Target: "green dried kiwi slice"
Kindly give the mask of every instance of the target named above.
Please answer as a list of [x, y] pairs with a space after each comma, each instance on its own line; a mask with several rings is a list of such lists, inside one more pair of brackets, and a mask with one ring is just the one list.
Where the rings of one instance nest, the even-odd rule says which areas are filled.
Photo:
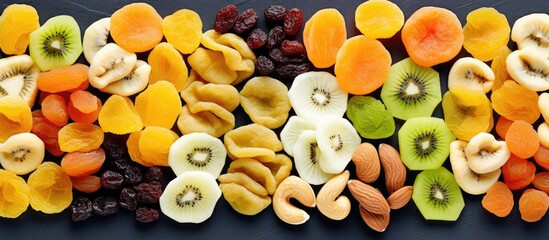
[[395, 131], [395, 122], [392, 115], [385, 107], [381, 101], [369, 96], [353, 96], [347, 105], [347, 117], [350, 119], [358, 133], [364, 138], [375, 139], [387, 138], [393, 135]]

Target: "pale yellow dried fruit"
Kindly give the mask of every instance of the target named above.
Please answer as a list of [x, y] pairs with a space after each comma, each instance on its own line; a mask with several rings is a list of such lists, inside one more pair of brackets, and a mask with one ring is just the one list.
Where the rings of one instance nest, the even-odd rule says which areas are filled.
[[267, 190], [260, 184], [254, 180], [244, 173], [240, 172], [235, 172], [233, 173], [229, 173], [223, 174], [218, 177], [218, 181], [223, 184], [224, 183], [234, 183], [240, 185], [244, 187], [251, 192], [257, 195], [262, 196], [268, 196]]
[[269, 194], [273, 194], [275, 191], [277, 186], [276, 184], [276, 180], [268, 167], [265, 166], [258, 161], [254, 159], [248, 158], [243, 158], [231, 162], [231, 163], [227, 171], [229, 173], [241, 172], [247, 175], [254, 180], [264, 186]]
[[261, 212], [271, 204], [271, 197], [267, 196], [260, 196], [253, 193], [246, 188], [238, 184], [234, 183], [221, 183], [220, 187], [224, 197], [228, 203], [232, 206], [234, 210], [244, 215], [255, 215]]
[[224, 144], [228, 151], [228, 154], [231, 159], [248, 158], [255, 158], [265, 162], [272, 161], [271, 159], [275, 157], [275, 152], [282, 151], [282, 144], [274, 131], [265, 127], [265, 126], [253, 123], [254, 124], [245, 125], [227, 132], [224, 137]]
[[241, 97], [240, 102], [245, 112], [249, 115], [253, 122], [260, 124], [272, 129], [278, 128], [284, 124], [288, 118], [291, 107], [288, 95], [288, 88], [280, 81], [270, 77], [263, 76], [259, 77], [255, 77], [249, 80], [248, 81], [240, 92]]
[[293, 163], [291, 159], [287, 156], [284, 154], [276, 154], [274, 159], [270, 162], [262, 162], [263, 164], [264, 165], [270, 169], [272, 174], [275, 178], [277, 185], [283, 180], [290, 175], [291, 171], [293, 167]]
[[190, 110], [194, 113], [202, 110], [202, 108], [209, 108], [206, 106], [201, 106], [203, 105], [216, 104], [231, 112], [239, 106], [240, 96], [237, 89], [233, 86], [229, 85], [215, 84], [210, 84], [212, 83], [205, 84], [199, 81], [195, 81], [188, 86], [185, 90], [181, 92], [181, 96], [187, 104], [191, 106]]

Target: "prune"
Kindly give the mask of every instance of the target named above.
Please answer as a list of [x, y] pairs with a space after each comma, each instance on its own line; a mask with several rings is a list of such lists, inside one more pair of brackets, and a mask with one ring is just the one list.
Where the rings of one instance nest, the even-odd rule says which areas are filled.
[[267, 39], [266, 47], [269, 49], [271, 49], [279, 45], [286, 37], [283, 27], [279, 26], [276, 26], [269, 31]]
[[150, 203], [157, 203], [162, 193], [162, 186], [159, 182], [155, 181], [153, 181], [149, 183], [142, 183], [136, 186], [134, 186], [134, 190], [136, 191], [136, 197], [138, 202], [147, 204]]
[[238, 16], [238, 11], [236, 6], [231, 4], [224, 7], [220, 9], [221, 10], [217, 13], [216, 18], [214, 24], [214, 30], [220, 33], [226, 33], [230, 31], [233, 27], [234, 26]]
[[104, 216], [110, 215], [116, 213], [118, 209], [118, 203], [116, 199], [116, 198], [109, 196], [98, 196], [100, 197], [96, 197], [93, 201], [93, 213], [97, 215]]
[[136, 210], [135, 215], [137, 221], [144, 223], [148, 223], [157, 221], [159, 219], [160, 215], [159, 211], [157, 209], [144, 207], [140, 207], [140, 208]]
[[133, 164], [129, 164], [131, 165], [128, 165], [124, 172], [124, 180], [126, 183], [135, 184], [139, 183], [141, 182], [143, 178], [142, 171], [140, 167]]
[[108, 156], [112, 159], [119, 159], [123, 157], [127, 154], [128, 150], [127, 151], [126, 140], [127, 142], [128, 135], [120, 135], [106, 132], [105, 134], [104, 132], [104, 139], [102, 145], [102, 147], [105, 151], [107, 155]]
[[266, 76], [267, 75], [271, 74], [274, 70], [275, 67], [273, 62], [268, 58], [266, 56], [260, 55], [257, 59], [256, 63], [255, 64], [255, 71], [260, 75]]
[[104, 172], [103, 173], [101, 177], [101, 184], [104, 189], [109, 189], [113, 190], [116, 189], [120, 189], [120, 188], [124, 182], [124, 176], [121, 174], [117, 172], [109, 170], [108, 170]]
[[126, 209], [132, 211], [136, 210], [138, 202], [137, 203], [136, 193], [133, 189], [129, 188], [123, 188], [120, 193], [119, 202], [119, 203], [121, 207]]
[[265, 7], [264, 14], [265, 16], [267, 21], [272, 22], [283, 21], [285, 16], [287, 12], [287, 10], [284, 6], [278, 5], [271, 5], [266, 8]]
[[164, 182], [163, 181], [163, 170], [159, 167], [151, 167], [149, 168], [148, 168], [144, 178], [145, 182], [149, 182], [156, 181], [160, 183]]
[[247, 42], [248, 46], [252, 49], [257, 49], [265, 45], [265, 44], [267, 40], [267, 34], [261, 29], [259, 28], [255, 28], [250, 34], [247, 39]]
[[304, 20], [304, 16], [301, 10], [297, 8], [293, 8], [288, 11], [284, 17], [284, 25], [283, 23], [284, 28], [283, 28], [286, 35], [290, 36], [294, 36], [298, 34], [299, 30], [300, 30]]
[[239, 15], [238, 16], [235, 23], [233, 27], [234, 32], [238, 34], [241, 34], [248, 31], [249, 30], [256, 27], [259, 18], [255, 11], [255, 10], [250, 8], [246, 10]]
[[89, 199], [85, 197], [79, 197], [73, 201], [70, 208], [71, 215], [71, 219], [74, 221], [82, 221], [87, 219], [93, 215], [92, 201]]
[[122, 172], [129, 166], [131, 161], [124, 157], [124, 158], [117, 159], [112, 161], [110, 161], [110, 165], [114, 170]]
[[293, 80], [297, 75], [310, 71], [311, 67], [309, 63], [305, 63], [301, 64], [288, 64], [278, 65], [276, 66], [274, 71], [274, 75], [281, 80]]
[[305, 51], [305, 46], [300, 42], [296, 40], [285, 40], [281, 43], [280, 48], [280, 49], [285, 56], [291, 56], [301, 54], [305, 54], [306, 50]]

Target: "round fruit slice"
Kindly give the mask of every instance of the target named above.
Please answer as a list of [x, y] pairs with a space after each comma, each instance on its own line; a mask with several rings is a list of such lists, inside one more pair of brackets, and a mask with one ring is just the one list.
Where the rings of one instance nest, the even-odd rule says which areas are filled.
[[27, 55], [19, 55], [17, 56], [13, 56], [0, 59], [0, 97], [11, 96], [19, 96], [25, 100], [29, 106], [33, 107], [38, 90], [37, 81], [40, 71], [33, 61], [32, 58]]
[[30, 206], [37, 211], [41, 211], [48, 214], [59, 213], [68, 208], [72, 201], [72, 183], [69, 176], [65, 173], [63, 171], [61, 167], [55, 163], [51, 162], [44, 162], [31, 174], [29, 176], [27, 181], [30, 189]]
[[516, 20], [511, 31], [511, 39], [517, 43], [519, 49], [532, 48], [542, 52], [543, 54], [548, 55], [549, 53], [549, 38], [547, 34], [549, 33], [549, 15], [545, 13], [534, 13], [532, 14], [526, 15]]
[[0, 217], [9, 218], [16, 218], [28, 209], [29, 203], [29, 199], [30, 191], [29, 187], [23, 178], [9, 171], [4, 170], [0, 168], [0, 202], [3, 204], [0, 204]]
[[404, 15], [401, 9], [396, 4], [386, 0], [369, 0], [357, 6], [355, 13], [355, 23], [360, 32], [367, 37], [375, 39], [380, 38], [390, 38], [396, 34], [402, 27], [404, 23]]
[[320, 161], [326, 161], [324, 156], [320, 150], [318, 146], [316, 138], [316, 134], [314, 130], [304, 130], [297, 139], [293, 148], [294, 153], [294, 157], [295, 167], [300, 177], [304, 180], [310, 184], [317, 185], [323, 184], [327, 182], [335, 174], [330, 174], [323, 171], [320, 166]]
[[449, 150], [450, 144], [455, 138], [451, 131], [446, 125], [443, 119], [432, 117], [420, 117], [407, 120], [398, 132], [398, 137], [401, 159], [406, 166], [411, 170], [417, 170], [434, 169], [439, 168], [449, 155]]
[[292, 107], [298, 116], [315, 121], [325, 115], [334, 115], [342, 117], [347, 109], [348, 94], [339, 87], [336, 78], [328, 72], [307, 72], [297, 76], [293, 82], [291, 87], [288, 92], [288, 96]]
[[303, 42], [307, 52], [307, 56], [313, 65], [318, 68], [326, 68], [335, 64], [337, 53], [347, 38], [347, 34], [344, 17], [337, 9], [331, 8], [318, 10], [305, 24], [303, 32]]
[[456, 221], [465, 205], [461, 191], [452, 174], [444, 167], [431, 170], [425, 170], [418, 174], [414, 183], [412, 199], [426, 220]]
[[395, 130], [395, 122], [391, 114], [385, 107], [381, 101], [369, 96], [354, 96], [349, 101], [348, 105], [347, 116], [360, 135], [364, 138], [375, 139], [387, 138], [393, 135]]
[[5, 8], [0, 17], [0, 36], [3, 36], [0, 40], [0, 46], [3, 53], [10, 55], [21, 55], [25, 52], [29, 44], [29, 34], [41, 26], [40, 25], [38, 13], [34, 7], [26, 4], [10, 4]]
[[178, 222], [183, 223], [201, 223], [208, 219], [213, 213], [215, 206], [221, 195], [221, 191], [214, 177], [208, 173], [200, 171], [189, 171], [183, 173], [168, 183], [159, 200], [161, 210], [165, 215]]
[[134, 52], [144, 52], [150, 50], [160, 42], [163, 36], [162, 23], [162, 18], [152, 6], [146, 3], [134, 3], [126, 5], [113, 13], [111, 17], [110, 28], [111, 35], [114, 41], [127, 51]]
[[33, 133], [20, 133], [10, 137], [4, 143], [0, 144], [0, 163], [4, 169], [20, 175], [24, 175], [33, 171], [41, 164], [44, 159], [45, 153], [45, 147], [44, 142]]
[[454, 88], [445, 93], [442, 102], [442, 107], [446, 124], [448, 127], [458, 139], [468, 141], [477, 134], [481, 132], [490, 132], [493, 125], [493, 117], [491, 103], [485, 93], [480, 90], [473, 90], [459, 87], [461, 88]]
[[549, 71], [549, 61], [548, 57], [542, 54], [535, 48], [524, 48], [526, 49], [516, 50], [509, 54], [506, 60], [506, 65], [509, 75], [519, 84], [532, 91], [544, 91], [549, 90], [549, 75], [547, 74]]
[[199, 15], [194, 11], [187, 9], [181, 9], [164, 18], [162, 24], [163, 33], [167, 41], [183, 54], [191, 54], [200, 44], [203, 24]]
[[474, 90], [480, 90], [484, 92], [484, 93], [489, 92], [492, 88], [495, 77], [494, 73], [488, 65], [481, 61], [477, 59], [469, 57], [465, 57], [457, 60], [452, 67], [449, 74], [448, 79], [448, 88], [451, 89], [458, 87], [462, 87]]
[[495, 8], [487, 7], [482, 7], [470, 12], [467, 16], [467, 22], [463, 28], [464, 40], [463, 47], [477, 59], [484, 61], [489, 61], [494, 58], [498, 49], [508, 44], [511, 29], [505, 15], [499, 12]]
[[488, 133], [482, 132], [471, 138], [465, 149], [465, 155], [468, 161], [468, 166], [475, 172], [481, 174], [492, 172], [497, 170], [504, 165], [509, 158], [511, 154], [505, 141], [497, 141], [493, 135]]
[[328, 173], [338, 174], [338, 173], [342, 172], [350, 161], [355, 150], [361, 142], [361, 138], [354, 128], [352, 124], [346, 119], [336, 116], [329, 115], [319, 119], [316, 130], [316, 137], [318, 146], [325, 158], [320, 158], [319, 163], [322, 170]]
[[50, 70], [56, 68], [70, 65], [74, 63], [82, 53], [82, 45], [80, 29], [78, 24], [73, 17], [66, 15], [54, 16], [48, 20], [39, 28], [30, 34], [29, 52], [36, 65], [43, 71]]
[[192, 171], [202, 171], [210, 173], [215, 178], [219, 177], [226, 160], [227, 154], [225, 147], [221, 141], [221, 140], [205, 133], [199, 133], [197, 132], [184, 135], [175, 141], [171, 146], [169, 151], [168, 160], [169, 165], [177, 176], [181, 175], [183, 172]]
[[294, 156], [293, 148], [298, 138], [304, 130], [315, 130], [316, 124], [314, 121], [305, 119], [305, 118], [297, 116], [291, 116], [280, 133], [280, 138], [285, 151], [289, 156]]
[[107, 44], [110, 28], [110, 17], [106, 17], [108, 18], [103, 18], [91, 24], [85, 31], [83, 39], [83, 52], [86, 59], [90, 64], [93, 58], [98, 51]]

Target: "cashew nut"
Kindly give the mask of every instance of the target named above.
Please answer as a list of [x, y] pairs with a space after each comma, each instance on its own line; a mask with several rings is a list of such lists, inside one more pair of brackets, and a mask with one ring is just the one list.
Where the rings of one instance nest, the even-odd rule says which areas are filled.
[[272, 202], [275, 213], [281, 220], [289, 224], [297, 225], [305, 223], [310, 217], [305, 211], [294, 206], [289, 201], [290, 197], [297, 200], [306, 207], [315, 207], [316, 203], [315, 194], [311, 186], [304, 180], [296, 176], [290, 176], [283, 180], [276, 190], [272, 198]]
[[333, 177], [322, 187], [317, 196], [317, 203], [319, 211], [327, 217], [334, 220], [341, 220], [347, 217], [350, 212], [351, 206], [350, 200], [346, 196], [340, 195], [345, 188], [349, 179], [350, 175], [349, 171], [347, 170]]

